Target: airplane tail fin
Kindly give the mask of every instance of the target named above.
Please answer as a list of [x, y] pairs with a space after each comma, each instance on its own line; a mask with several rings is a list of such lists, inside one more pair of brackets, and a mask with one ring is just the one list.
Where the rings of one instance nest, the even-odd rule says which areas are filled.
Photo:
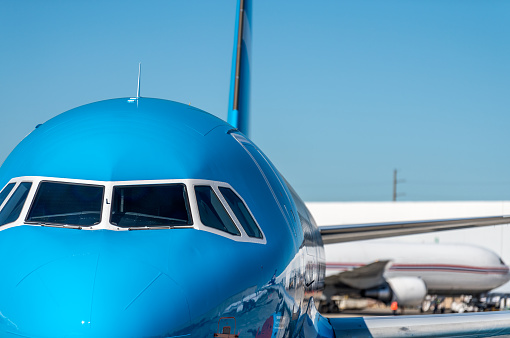
[[234, 40], [233, 62], [232, 63], [229, 104], [228, 109], [228, 122], [243, 133], [248, 136], [249, 128], [250, 87], [250, 78], [251, 24], [251, 0], [238, 0], [236, 20], [236, 28]]

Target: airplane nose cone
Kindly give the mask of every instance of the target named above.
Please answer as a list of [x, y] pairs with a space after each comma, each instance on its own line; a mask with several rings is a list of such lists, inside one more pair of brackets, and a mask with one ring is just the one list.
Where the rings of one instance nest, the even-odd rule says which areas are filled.
[[185, 291], [167, 274], [148, 263], [146, 259], [126, 259], [110, 253], [100, 251], [96, 253], [76, 254], [48, 261], [20, 274], [9, 292], [0, 297], [0, 328], [5, 332], [33, 337], [68, 337], [76, 336], [99, 337], [144, 337], [167, 336], [189, 324], [190, 318]]

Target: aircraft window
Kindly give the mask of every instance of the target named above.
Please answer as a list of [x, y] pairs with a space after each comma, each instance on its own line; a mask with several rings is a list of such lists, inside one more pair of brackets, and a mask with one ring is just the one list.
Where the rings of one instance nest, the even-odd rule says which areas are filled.
[[22, 182], [18, 187], [11, 197], [0, 212], [0, 225], [2, 225], [13, 222], [18, 219], [22, 209], [25, 201], [28, 195], [32, 183], [28, 182]]
[[240, 235], [240, 231], [239, 231], [216, 195], [210, 186], [195, 186], [195, 190], [200, 217], [203, 224], [209, 227], [221, 230], [234, 235]]
[[219, 189], [222, 194], [237, 218], [242, 226], [249, 237], [262, 238], [262, 234], [243, 201], [230, 189], [225, 187], [219, 187]]
[[115, 186], [113, 192], [113, 200], [111, 217], [110, 222], [116, 226], [128, 228], [170, 226], [180, 226], [191, 225], [192, 222], [185, 184], [167, 184], [164, 185]]
[[15, 183], [9, 183], [0, 193], [0, 205], [2, 205], [2, 204], [11, 191], [15, 185]]
[[103, 201], [104, 187], [102, 186], [75, 184], [58, 182], [41, 182], [32, 205], [29, 212], [26, 222], [33, 223], [60, 224], [84, 226], [91, 226], [99, 223], [101, 219], [101, 212]]

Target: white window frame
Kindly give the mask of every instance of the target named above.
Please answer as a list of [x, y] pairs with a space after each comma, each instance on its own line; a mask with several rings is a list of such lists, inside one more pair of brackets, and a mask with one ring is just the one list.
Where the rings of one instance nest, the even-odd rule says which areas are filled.
[[[163, 227], [151, 227], [150, 230], [156, 230], [160, 231], [165, 230], [179, 231], [181, 229], [194, 229], [209, 232], [239, 242], [246, 242], [262, 244], [266, 244], [267, 240], [262, 228], [259, 224], [241, 195], [228, 183], [217, 181], [198, 179], [142, 180], [118, 181], [105, 181], [74, 179], [51, 177], [31, 176], [24, 176], [11, 179], [2, 189], [10, 183], [16, 183], [0, 207], [2, 209], [22, 182], [28, 182], [32, 183], [29, 193], [26, 199], [20, 215], [16, 221], [0, 226], [1, 231], [17, 226], [39, 226], [41, 225], [26, 224], [25, 220], [32, 205], [36, 193], [42, 181], [94, 185], [104, 186], [104, 192], [101, 219], [100, 223], [92, 226], [83, 226], [81, 230], [93, 231], [98, 230], [127, 231], [138, 231], [135, 229], [131, 230], [127, 228], [117, 226], [110, 223], [112, 203], [113, 188], [117, 186], [155, 185], [162, 184], [184, 184], [186, 187], [188, 200], [192, 221], [192, 225], [178, 226], [171, 229]], [[227, 232], [204, 225], [201, 221], [195, 191], [195, 186], [210, 186], [218, 198], [240, 232], [240, 235], [234, 235]], [[231, 189], [242, 201], [262, 234], [262, 238], [257, 238], [248, 236], [240, 222], [217, 187], [225, 187]]]

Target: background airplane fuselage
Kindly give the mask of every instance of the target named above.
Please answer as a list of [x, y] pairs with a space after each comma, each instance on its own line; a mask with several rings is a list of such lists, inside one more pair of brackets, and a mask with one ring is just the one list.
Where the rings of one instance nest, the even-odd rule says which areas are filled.
[[429, 294], [450, 295], [477, 294], [491, 290], [505, 283], [510, 279], [509, 269], [495, 252], [476, 246], [459, 244], [431, 244], [361, 241], [356, 243], [347, 243], [326, 245], [327, 269], [326, 275], [331, 275], [365, 265], [380, 260], [387, 260], [391, 261], [383, 276], [387, 279], [395, 277], [414, 277], [421, 278], [425, 283]]

